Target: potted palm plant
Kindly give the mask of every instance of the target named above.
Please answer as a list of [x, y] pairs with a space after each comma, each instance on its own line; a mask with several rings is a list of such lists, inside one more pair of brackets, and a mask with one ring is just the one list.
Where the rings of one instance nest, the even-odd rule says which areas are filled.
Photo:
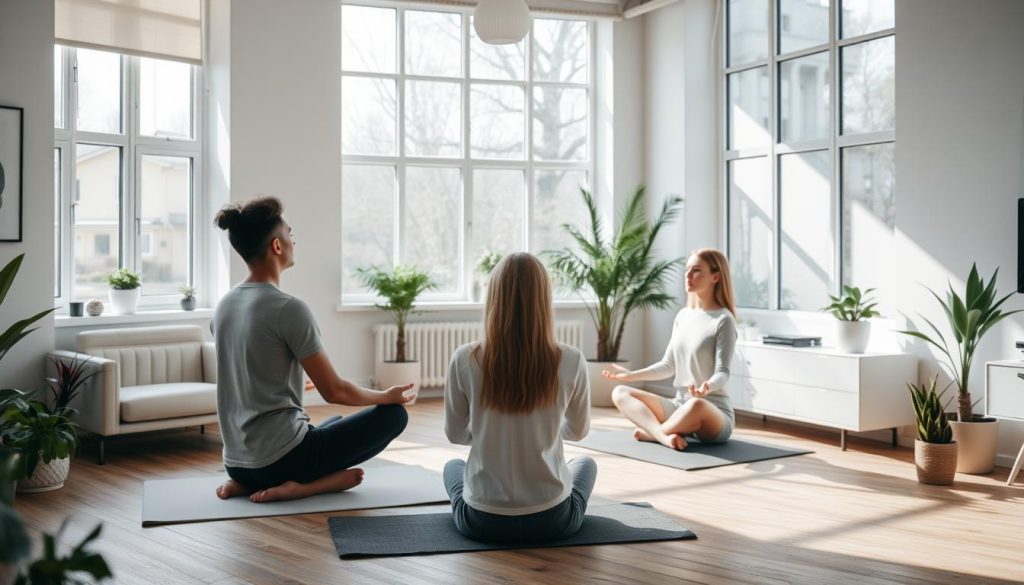
[[948, 369], [957, 390], [957, 421], [950, 421], [953, 439], [958, 445], [957, 471], [967, 473], [988, 473], [993, 469], [998, 435], [998, 420], [975, 415], [969, 388], [969, 379], [977, 346], [985, 334], [996, 324], [1007, 317], [1020, 311], [1005, 312], [999, 309], [1012, 293], [998, 299], [996, 288], [997, 268], [988, 283], [978, 275], [976, 265], [972, 265], [963, 298], [954, 290], [951, 284], [945, 300], [929, 289], [941, 306], [947, 318], [952, 334], [952, 339], [947, 339], [935, 324], [921, 316], [936, 336], [916, 331], [901, 331], [901, 333], [921, 339], [936, 347], [945, 359], [942, 363]]
[[111, 304], [115, 313], [121, 315], [134, 314], [141, 296], [141, 279], [139, 274], [127, 268], [122, 268], [107, 274], [106, 279], [110, 287], [109, 294]]
[[412, 383], [413, 387], [409, 392], [414, 398], [409, 404], [413, 404], [422, 380], [421, 367], [418, 361], [407, 359], [406, 350], [405, 327], [409, 316], [415, 312], [415, 302], [418, 296], [425, 291], [436, 288], [437, 284], [428, 274], [410, 266], [396, 266], [388, 272], [375, 266], [356, 269], [357, 273], [368, 288], [385, 301], [374, 306], [390, 314], [397, 327], [397, 332], [394, 359], [375, 363], [375, 380], [378, 388], [384, 389], [394, 386]]
[[922, 483], [936, 485], [949, 485], [953, 483], [957, 465], [957, 443], [953, 440], [952, 431], [945, 412], [945, 406], [941, 401], [941, 395], [936, 392], [937, 376], [933, 376], [927, 384], [916, 385], [912, 383], [907, 384], [911, 397], [916, 418], [917, 436], [915, 440], [915, 463], [918, 480]]
[[561, 285], [579, 294], [587, 304], [588, 311], [597, 331], [596, 357], [588, 360], [593, 406], [612, 406], [611, 393], [615, 383], [604, 378], [600, 372], [615, 363], [628, 368], [629, 364], [618, 357], [627, 318], [635, 310], [669, 308], [677, 298], [665, 292], [667, 280], [682, 263], [684, 258], [657, 260], [653, 247], [660, 230], [678, 215], [682, 201], [681, 197], [671, 196], [666, 199], [656, 219], [651, 223], [646, 219], [644, 201], [645, 188], [640, 184], [625, 206], [618, 226], [610, 237], [605, 234], [594, 198], [588, 190], [580, 189], [590, 221], [585, 229], [567, 223], [562, 226], [576, 244], [575, 248], [546, 252], [552, 269]]
[[830, 295], [831, 304], [821, 310], [836, 316], [837, 345], [841, 352], [860, 354], [864, 352], [870, 339], [870, 322], [865, 320], [880, 315], [874, 308], [877, 304], [869, 295], [876, 289], [870, 288], [862, 292], [858, 287], [844, 286], [842, 295], [838, 297]]

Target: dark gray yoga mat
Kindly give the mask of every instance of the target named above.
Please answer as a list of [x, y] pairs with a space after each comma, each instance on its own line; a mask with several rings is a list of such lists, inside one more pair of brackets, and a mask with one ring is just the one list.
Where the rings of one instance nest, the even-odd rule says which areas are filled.
[[622, 503], [590, 507], [579, 531], [571, 537], [562, 540], [523, 544], [491, 544], [469, 540], [456, 530], [450, 512], [418, 515], [363, 516], [329, 517], [329, 529], [340, 558], [352, 558], [535, 548], [690, 539], [695, 539], [696, 535], [647, 503]]
[[782, 448], [735, 439], [719, 444], [705, 444], [695, 440], [689, 440], [687, 448], [683, 451], [675, 451], [656, 443], [638, 441], [633, 438], [632, 432], [623, 430], [615, 431], [592, 430], [587, 437], [575, 444], [592, 450], [619, 455], [638, 460], [690, 471], [748, 462], [806, 454], [814, 451]]

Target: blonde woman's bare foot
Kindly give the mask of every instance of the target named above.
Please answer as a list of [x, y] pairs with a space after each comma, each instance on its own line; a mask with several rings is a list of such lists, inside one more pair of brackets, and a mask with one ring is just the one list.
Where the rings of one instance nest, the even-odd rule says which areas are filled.
[[680, 451], [685, 450], [688, 445], [685, 439], [681, 436], [677, 434], [666, 435], [665, 440], [659, 440], [660, 443], [669, 448]]
[[216, 488], [216, 493], [219, 498], [226, 499], [247, 494], [248, 490], [240, 483], [232, 479], [230, 479]]
[[260, 503], [299, 499], [323, 493], [336, 493], [356, 487], [363, 482], [364, 472], [361, 468], [354, 468], [333, 473], [308, 483], [301, 483], [293, 481], [288, 481], [277, 486], [253, 493], [250, 497], [251, 502]]
[[638, 441], [653, 442], [657, 442], [657, 439], [653, 437], [650, 433], [640, 428], [635, 428], [633, 435], [634, 439]]

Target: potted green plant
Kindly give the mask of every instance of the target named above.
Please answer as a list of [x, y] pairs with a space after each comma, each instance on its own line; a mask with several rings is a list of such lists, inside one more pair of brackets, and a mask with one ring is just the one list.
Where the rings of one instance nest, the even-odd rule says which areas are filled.
[[837, 346], [842, 352], [860, 354], [864, 352], [870, 339], [870, 322], [865, 320], [880, 315], [874, 308], [877, 304], [870, 295], [876, 289], [870, 288], [862, 292], [858, 287], [842, 285], [842, 295], [838, 296], [829, 295], [832, 303], [821, 310], [832, 314], [836, 319]]
[[425, 291], [436, 288], [437, 284], [428, 273], [423, 272], [414, 267], [398, 265], [387, 271], [374, 266], [357, 269], [357, 273], [369, 289], [373, 291], [386, 302], [374, 305], [391, 315], [397, 327], [397, 333], [394, 359], [375, 363], [375, 380], [378, 388], [384, 389], [394, 386], [412, 383], [413, 387], [408, 393], [414, 397], [410, 404], [414, 403], [422, 379], [420, 363], [414, 360], [408, 360], [406, 354], [405, 328], [409, 315], [414, 314], [416, 298]]
[[109, 294], [111, 304], [115, 313], [121, 315], [135, 314], [141, 294], [141, 279], [139, 274], [127, 268], [122, 268], [109, 273], [105, 278], [110, 287]]
[[639, 185], [625, 207], [618, 225], [611, 237], [606, 236], [594, 198], [588, 190], [580, 189], [590, 221], [585, 229], [568, 223], [562, 226], [576, 244], [575, 248], [546, 252], [555, 275], [562, 286], [579, 294], [586, 301], [589, 313], [597, 331], [596, 358], [588, 360], [593, 406], [612, 406], [611, 393], [615, 383], [604, 378], [600, 373], [614, 362], [629, 368], [629, 363], [619, 360], [619, 351], [627, 319], [633, 311], [651, 308], [664, 309], [673, 305], [676, 297], [665, 292], [668, 278], [683, 263], [683, 257], [667, 260], [657, 258], [653, 249], [658, 233], [679, 214], [682, 197], [670, 196], [666, 198], [656, 219], [651, 224], [646, 218], [644, 202], [645, 186]]
[[481, 256], [476, 265], [475, 270], [477, 277], [474, 281], [474, 285], [473, 289], [475, 302], [482, 302], [486, 300], [487, 288], [489, 283], [490, 275], [493, 270], [503, 257], [501, 253], [491, 250], [489, 250]]
[[1020, 311], [1005, 312], [999, 309], [1012, 293], [998, 299], [996, 288], [997, 268], [988, 283], [979, 276], [976, 266], [972, 264], [963, 298], [950, 284], [945, 300], [929, 289], [943, 309], [952, 333], [952, 339], [947, 339], [935, 324], [925, 317], [921, 317], [934, 332], [935, 337], [918, 331], [901, 331], [901, 333], [921, 339], [937, 348], [945, 359], [941, 364], [947, 367], [957, 391], [957, 421], [950, 421], [954, 440], [958, 443], [958, 456], [957, 471], [967, 473], [988, 473], [993, 469], [998, 435], [998, 423], [996, 419], [977, 416], [973, 412], [973, 404], [969, 389], [969, 379], [977, 346], [986, 333], [1001, 320]]
[[937, 376], [933, 376], [927, 384], [918, 385], [911, 383], [907, 384], [911, 397], [916, 418], [917, 436], [915, 440], [915, 463], [918, 480], [922, 483], [936, 485], [949, 485], [953, 483], [957, 465], [957, 445], [952, 436], [952, 431], [945, 412], [945, 406], [941, 401], [941, 395], [936, 392]]
[[19, 492], [40, 492], [60, 489], [68, 475], [71, 457], [79, 447], [78, 426], [70, 417], [74, 414], [73, 408], [55, 412], [42, 402], [25, 398], [20, 398], [9, 402], [4, 412], [0, 416], [0, 439], [5, 445], [19, 450], [21, 455], [17, 472]]
[[[43, 556], [32, 561], [18, 577], [15, 585], [42, 585], [72, 583], [85, 583], [101, 581], [114, 576], [102, 554], [87, 550], [87, 546], [99, 537], [103, 524], [98, 525], [65, 555], [58, 554], [58, 542], [67, 525], [66, 519], [56, 534], [43, 533]], [[93, 579], [87, 582], [81, 578], [82, 573], [90, 575]]]
[[180, 301], [181, 308], [185, 311], [193, 311], [196, 307], [196, 300], [195, 296], [197, 289], [192, 286], [185, 285], [180, 287], [178, 291], [182, 294], [182, 298]]
[[[10, 585], [17, 576], [19, 563], [30, 554], [30, 541], [23, 522], [19, 514], [7, 504], [0, 503], [0, 543], [4, 543], [0, 548], [0, 585]], [[1, 475], [0, 479], [4, 479]]]

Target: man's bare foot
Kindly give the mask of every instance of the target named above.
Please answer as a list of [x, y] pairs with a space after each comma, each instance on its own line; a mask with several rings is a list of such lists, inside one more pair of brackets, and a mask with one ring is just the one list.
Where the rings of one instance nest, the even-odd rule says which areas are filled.
[[260, 503], [298, 499], [322, 493], [335, 493], [347, 490], [357, 486], [363, 482], [364, 471], [360, 468], [354, 468], [334, 473], [306, 484], [293, 481], [288, 481], [277, 486], [253, 493], [250, 497], [251, 502]]
[[638, 441], [653, 442], [658, 442], [656, 438], [646, 431], [640, 428], [635, 428], [633, 435], [634, 439]]
[[216, 487], [216, 493], [219, 498], [226, 499], [247, 494], [248, 492], [244, 485], [232, 479], [228, 479], [223, 485]]
[[663, 445], [672, 449], [680, 451], [685, 450], [688, 445], [685, 439], [678, 434], [666, 435], [665, 439], [658, 441]]

